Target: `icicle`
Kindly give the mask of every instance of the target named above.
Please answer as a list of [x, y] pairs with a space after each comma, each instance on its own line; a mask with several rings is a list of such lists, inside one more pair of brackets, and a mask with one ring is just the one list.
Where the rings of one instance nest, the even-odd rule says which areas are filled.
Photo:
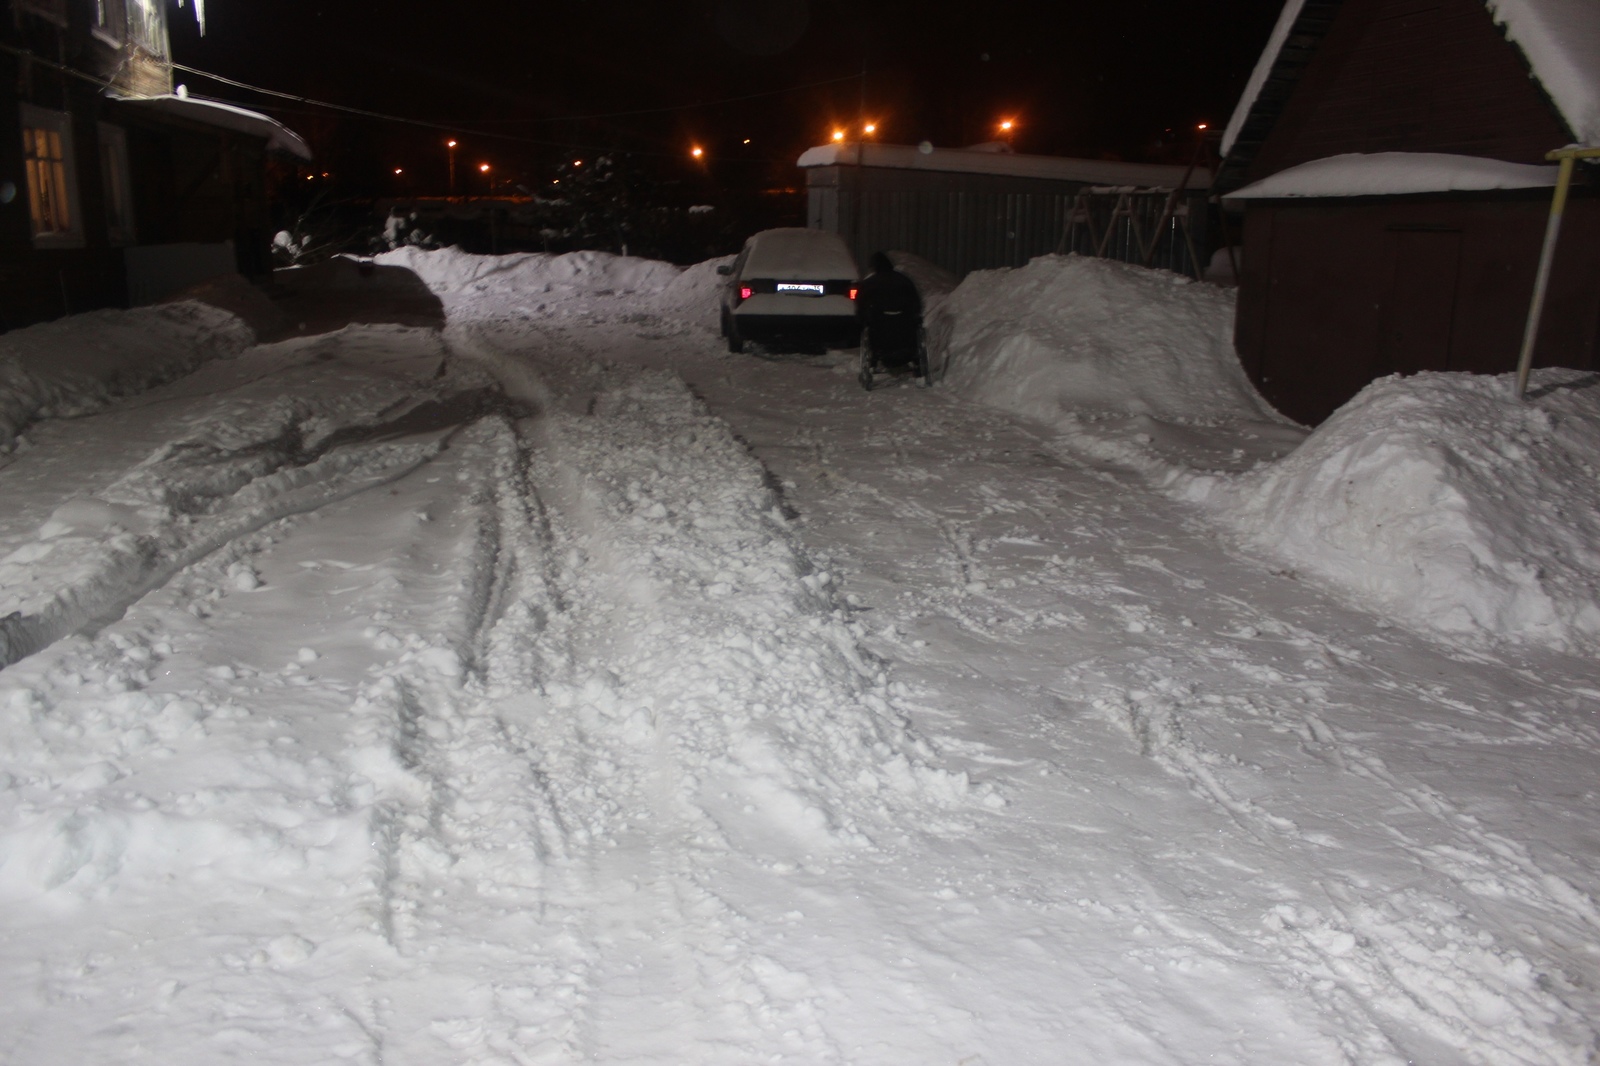
[[[205, 10], [204, 8], [205, 0], [194, 0], [195, 14], [201, 37], [205, 35]], [[185, 7], [185, 0], [177, 0], [180, 9]]]

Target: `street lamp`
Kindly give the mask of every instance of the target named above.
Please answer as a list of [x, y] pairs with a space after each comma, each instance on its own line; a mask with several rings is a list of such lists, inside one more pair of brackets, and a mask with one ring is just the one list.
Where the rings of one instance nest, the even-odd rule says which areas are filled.
[[691, 148], [690, 154], [692, 158], [698, 161], [703, 159], [704, 155], [704, 149], [697, 145]]
[[863, 126], [863, 133], [867, 135], [874, 135], [877, 131], [877, 123], [869, 122]]
[[449, 176], [449, 192], [452, 197], [455, 193], [455, 150], [457, 146], [457, 140], [451, 139], [446, 142], [448, 156]]
[[846, 135], [844, 130], [840, 129], [835, 129], [832, 133], [831, 138], [834, 142], [839, 143], [843, 142]]

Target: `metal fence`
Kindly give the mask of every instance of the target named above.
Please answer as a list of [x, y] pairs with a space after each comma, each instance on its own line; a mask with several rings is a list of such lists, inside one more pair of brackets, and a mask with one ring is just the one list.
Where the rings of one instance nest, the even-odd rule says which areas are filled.
[[875, 250], [900, 250], [914, 253], [960, 276], [977, 269], [1022, 266], [1037, 255], [1077, 252], [1194, 274], [1207, 250], [1205, 191], [1192, 189], [1173, 199], [1169, 190], [1105, 188], [1077, 182], [954, 173], [909, 171], [847, 165], [808, 168], [808, 225], [843, 235], [861, 263]]

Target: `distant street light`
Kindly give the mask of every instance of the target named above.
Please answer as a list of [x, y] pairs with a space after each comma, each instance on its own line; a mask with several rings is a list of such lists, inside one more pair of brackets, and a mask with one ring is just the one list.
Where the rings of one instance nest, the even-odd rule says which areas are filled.
[[698, 145], [691, 148], [690, 155], [696, 160], [701, 160], [704, 156], [704, 149]]
[[863, 132], [868, 135], [874, 135], [877, 131], [877, 127], [876, 123], [869, 122], [863, 126]]
[[831, 137], [834, 142], [843, 142], [846, 135], [844, 130], [840, 129], [835, 129], [832, 133]]
[[402, 168], [397, 167], [393, 169], [393, 173], [397, 176], [401, 175], [403, 172]]

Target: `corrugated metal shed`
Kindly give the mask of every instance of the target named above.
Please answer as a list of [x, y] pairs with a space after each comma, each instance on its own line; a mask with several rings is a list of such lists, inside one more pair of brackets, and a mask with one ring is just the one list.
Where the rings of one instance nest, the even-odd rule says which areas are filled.
[[[1108, 190], [1099, 232], [1108, 222], [1115, 189], [1175, 189], [1183, 182], [1187, 168], [1023, 155], [989, 148], [957, 149], [871, 144], [842, 144], [812, 148], [798, 159], [808, 178], [808, 226], [841, 234], [862, 263], [875, 250], [909, 251], [960, 275], [972, 270], [1025, 265], [1033, 256], [1072, 250], [1091, 255], [1095, 249], [1085, 229], [1063, 246], [1080, 192]], [[1189, 208], [1192, 232], [1199, 255], [1205, 256], [1205, 192], [1210, 176], [1198, 168], [1190, 175], [1181, 203]], [[1192, 273], [1190, 253], [1176, 222], [1168, 222], [1170, 231], [1157, 244], [1153, 264]], [[1101, 243], [1107, 257], [1140, 262], [1144, 256], [1136, 240], [1114, 239]], [[1141, 220], [1147, 240], [1156, 215]], [[1164, 198], [1145, 196], [1142, 202], [1160, 207]]]

